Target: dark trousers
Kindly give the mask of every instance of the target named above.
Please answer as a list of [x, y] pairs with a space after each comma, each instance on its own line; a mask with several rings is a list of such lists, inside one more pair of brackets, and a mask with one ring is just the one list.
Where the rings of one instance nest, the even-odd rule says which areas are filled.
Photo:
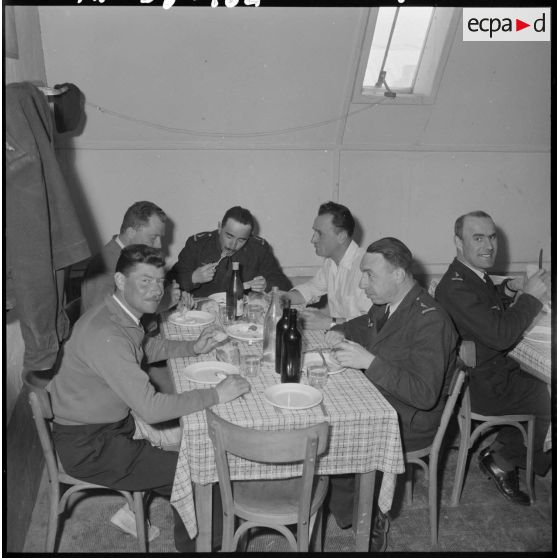
[[[505, 367], [478, 368], [470, 371], [470, 390], [472, 410], [477, 413], [489, 415], [522, 414], [535, 414], [534, 451], [534, 472], [544, 477], [552, 461], [550, 452], [544, 452], [543, 447], [550, 423], [551, 417], [550, 397], [547, 384], [519, 369], [516, 363], [508, 358]], [[515, 467], [526, 468], [526, 450], [522, 436], [518, 429], [513, 427], [501, 427], [492, 447], [495, 453], [495, 458], [501, 466], [510, 470]]]
[[[170, 499], [178, 456], [178, 452], [161, 450], [152, 446], [147, 440], [132, 440], [135, 429], [135, 425], [132, 415], [128, 417], [116, 423], [78, 426], [67, 426], [54, 423], [53, 436], [57, 452], [64, 468], [67, 473], [79, 479], [116, 489], [132, 491], [144, 491], [151, 490]], [[176, 549], [181, 552], [194, 552], [195, 546], [176, 510], [172, 507], [174, 518], [174, 535]], [[220, 544], [222, 529], [222, 509], [218, 487], [214, 487], [213, 523], [214, 543]]]

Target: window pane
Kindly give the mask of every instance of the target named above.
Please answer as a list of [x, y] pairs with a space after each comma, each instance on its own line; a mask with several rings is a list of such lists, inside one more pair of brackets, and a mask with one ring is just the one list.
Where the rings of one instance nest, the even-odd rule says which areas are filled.
[[[399, 11], [384, 68], [386, 72], [386, 82], [391, 89], [398, 90], [412, 90], [418, 66], [433, 12], [433, 7], [402, 7]], [[377, 82], [384, 58], [397, 8], [389, 7], [380, 7], [377, 19], [363, 86], [374, 87]]]

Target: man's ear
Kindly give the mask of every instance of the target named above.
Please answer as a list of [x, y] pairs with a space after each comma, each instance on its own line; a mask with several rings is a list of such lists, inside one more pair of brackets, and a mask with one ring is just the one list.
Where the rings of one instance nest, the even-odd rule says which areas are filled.
[[136, 235], [137, 231], [136, 229], [132, 227], [128, 227], [125, 231], [125, 235], [126, 239], [128, 242], [128, 244], [133, 244], [134, 242], [133, 241]]
[[115, 282], [116, 288], [119, 291], [123, 291], [125, 285], [126, 277], [123, 273], [119, 272], [115, 272], [114, 278]]
[[221, 232], [222, 226], [221, 220], [220, 222], [219, 220], [217, 224], [218, 228], [218, 231]]
[[404, 272], [403, 268], [398, 267], [396, 268], [395, 268], [393, 274], [394, 272], [395, 279], [398, 284], [402, 284], [405, 279], [406, 275], [405, 270]]
[[344, 244], [346, 241], [348, 237], [348, 234], [346, 230], [342, 229], [338, 234], [337, 232], [337, 237], [340, 244]]
[[463, 240], [459, 237], [456, 235], [454, 235], [454, 243], [458, 251], [458, 252], [462, 253], [463, 249]]

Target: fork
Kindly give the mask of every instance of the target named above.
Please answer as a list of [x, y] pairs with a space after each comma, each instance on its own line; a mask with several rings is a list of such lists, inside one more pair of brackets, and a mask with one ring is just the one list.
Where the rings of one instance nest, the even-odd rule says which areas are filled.
[[217, 267], [222, 260], [232, 254], [232, 250], [230, 249], [224, 249], [219, 259], [214, 265]]
[[322, 359], [324, 365], [328, 371], [328, 373], [330, 372], [330, 368], [324, 356], [322, 349], [318, 349], [318, 353], [319, 353]]

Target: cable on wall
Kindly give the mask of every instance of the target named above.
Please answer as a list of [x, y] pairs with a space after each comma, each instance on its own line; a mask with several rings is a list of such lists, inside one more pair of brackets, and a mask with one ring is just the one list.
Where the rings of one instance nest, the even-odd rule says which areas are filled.
[[171, 127], [126, 115], [86, 101], [85, 104], [95, 109], [100, 113], [131, 122], [147, 127], [173, 133], [198, 136], [226, 138], [231, 137], [235, 138], [250, 137], [260, 137], [278, 135], [321, 127], [334, 123], [351, 116], [374, 108], [387, 99], [383, 98], [374, 103], [368, 104], [364, 107], [355, 110], [350, 112], [345, 115], [305, 125], [294, 127], [266, 131], [237, 133], [209, 132], [184, 128]]

